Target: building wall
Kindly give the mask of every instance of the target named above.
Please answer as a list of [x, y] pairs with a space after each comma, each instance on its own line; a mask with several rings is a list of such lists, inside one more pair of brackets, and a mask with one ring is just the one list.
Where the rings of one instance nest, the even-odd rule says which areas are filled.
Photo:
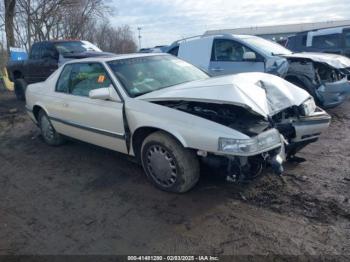
[[331, 21], [311, 23], [289, 24], [282, 25], [262, 26], [241, 28], [229, 29], [210, 30], [205, 32], [205, 34], [220, 34], [225, 33], [238, 34], [255, 35], [263, 37], [269, 39], [277, 41], [281, 39], [281, 37], [284, 38], [299, 32], [308, 31], [327, 28], [345, 26], [350, 26], [350, 20], [342, 20], [340, 21]]

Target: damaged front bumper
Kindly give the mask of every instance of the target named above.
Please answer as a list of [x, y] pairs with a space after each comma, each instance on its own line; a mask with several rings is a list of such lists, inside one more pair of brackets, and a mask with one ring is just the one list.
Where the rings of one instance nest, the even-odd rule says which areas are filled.
[[279, 134], [280, 138], [280, 142], [276, 142], [275, 146], [271, 146], [265, 150], [257, 152], [254, 154], [248, 154], [234, 155], [230, 154], [216, 155], [203, 155], [202, 151], [199, 155], [202, 156], [204, 161], [219, 168], [225, 172], [228, 181], [232, 181], [238, 182], [254, 178], [260, 174], [264, 167], [270, 166], [276, 174], [280, 175], [284, 172], [283, 164], [286, 160], [290, 159], [305, 146], [318, 140], [322, 132], [326, 130], [330, 125], [331, 117], [326, 112], [319, 108], [317, 108], [312, 114], [291, 120], [289, 124], [290, 124], [293, 130], [293, 135], [289, 136], [284, 136], [282, 130]]
[[286, 154], [287, 158], [293, 157], [294, 155], [306, 146], [311, 143], [316, 142], [319, 138], [322, 132], [326, 130], [330, 126], [331, 117], [323, 110], [319, 108], [316, 108], [315, 112], [309, 116], [305, 116], [293, 121], [292, 125], [294, 130], [294, 136], [286, 138], [285, 149], [286, 147]]
[[350, 93], [350, 83], [346, 76], [342, 80], [330, 83], [325, 83], [321, 85], [317, 90], [316, 88], [316, 94], [319, 100], [325, 109], [326, 108], [331, 108], [335, 107], [339, 105], [346, 100]]

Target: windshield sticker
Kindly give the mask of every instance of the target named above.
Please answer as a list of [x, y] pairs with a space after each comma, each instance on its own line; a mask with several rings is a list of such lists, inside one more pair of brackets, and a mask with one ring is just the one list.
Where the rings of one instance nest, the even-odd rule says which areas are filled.
[[105, 80], [105, 76], [104, 75], [100, 75], [98, 78], [97, 82], [99, 83], [103, 83]]

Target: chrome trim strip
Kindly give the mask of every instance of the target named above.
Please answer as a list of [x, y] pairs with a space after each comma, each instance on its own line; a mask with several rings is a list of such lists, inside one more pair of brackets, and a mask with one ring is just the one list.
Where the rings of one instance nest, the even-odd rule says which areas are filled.
[[72, 126], [73, 127], [82, 129], [88, 131], [103, 135], [119, 139], [121, 139], [125, 140], [125, 135], [111, 132], [104, 130], [90, 127], [82, 125], [69, 121], [64, 120], [57, 118], [49, 116], [49, 119], [63, 124]]

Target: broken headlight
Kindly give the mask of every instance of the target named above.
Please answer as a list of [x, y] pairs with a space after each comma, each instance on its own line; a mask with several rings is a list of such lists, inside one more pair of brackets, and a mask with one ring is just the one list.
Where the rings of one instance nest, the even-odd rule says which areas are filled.
[[314, 98], [311, 97], [311, 98], [305, 101], [301, 106], [302, 113], [304, 116], [308, 116], [315, 112], [316, 108], [316, 104], [315, 103]]
[[262, 152], [266, 150], [266, 149], [270, 149], [275, 148], [281, 145], [281, 137], [279, 132], [275, 128], [270, 130], [262, 133], [255, 137], [248, 139], [239, 139], [223, 138], [219, 138], [219, 151], [227, 153], [244, 154], [248, 154]]

